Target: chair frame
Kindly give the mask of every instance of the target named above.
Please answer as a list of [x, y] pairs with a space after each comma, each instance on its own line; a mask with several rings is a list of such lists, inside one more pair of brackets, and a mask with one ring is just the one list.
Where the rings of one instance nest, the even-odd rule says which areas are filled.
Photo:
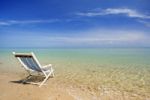
[[[29, 53], [17, 53], [13, 52], [13, 54], [19, 61], [23, 66], [26, 71], [28, 72], [29, 76], [27, 76], [27, 79], [22, 82], [24, 82], [32, 84], [36, 84], [39, 85], [40, 88], [43, 84], [44, 86], [44, 84], [48, 79], [50, 76], [54, 77], [54, 71], [51, 64], [45, 65], [46, 66], [41, 66], [41, 65], [36, 57], [33, 52]], [[37, 64], [39, 67], [39, 69], [42, 71], [39, 71], [32, 69], [28, 66], [24, 64], [20, 58], [22, 57], [20, 56], [29, 56], [33, 58], [31, 59], [34, 59]], [[31, 74], [35, 72], [39, 73], [37, 74], [42, 73], [43, 74], [45, 78], [41, 83], [33, 82], [27, 82], [27, 80], [31, 78], [33, 75]], [[46, 71], [42, 69], [45, 68], [49, 68], [47, 67], [51, 68], [46, 70]]]

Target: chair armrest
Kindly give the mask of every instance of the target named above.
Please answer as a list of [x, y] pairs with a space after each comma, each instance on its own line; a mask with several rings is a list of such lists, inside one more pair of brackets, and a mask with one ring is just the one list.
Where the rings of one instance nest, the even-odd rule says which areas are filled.
[[52, 67], [52, 64], [50, 64], [42, 66], [42, 68], [51, 67]]
[[51, 70], [52, 71], [53, 71], [52, 64], [47, 64], [49, 65], [42, 66], [42, 68], [41, 69], [45, 71]]

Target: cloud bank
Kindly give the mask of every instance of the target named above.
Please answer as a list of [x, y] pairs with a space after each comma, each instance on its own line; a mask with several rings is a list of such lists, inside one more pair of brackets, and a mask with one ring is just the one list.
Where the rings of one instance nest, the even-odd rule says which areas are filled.
[[147, 15], [132, 9], [126, 8], [109, 8], [105, 9], [99, 9], [95, 11], [95, 10], [87, 12], [80, 12], [76, 13], [76, 15], [81, 16], [93, 17], [97, 16], [112, 15], [121, 15], [121, 14], [128, 17], [133, 18], [148, 19], [150, 19], [150, 15]]
[[[1, 43], [6, 46], [9, 45], [14, 46], [33, 47], [136, 47], [141, 46], [150, 47], [150, 36], [146, 33], [138, 31], [130, 30], [126, 31], [128, 30], [93, 30], [89, 31], [86, 31], [81, 34], [75, 35], [55, 35], [51, 35], [43, 36], [45, 35], [40, 35], [32, 36], [34, 35], [22, 36], [15, 36], [3, 37], [3, 40], [1, 40]], [[18, 42], [19, 41], [21, 42]]]
[[58, 19], [51, 19], [47, 20], [0, 20], [0, 25], [3, 26], [15, 25], [18, 24], [16, 25], [21, 24], [35, 24], [48, 23], [52, 23], [57, 22], [60, 20]]

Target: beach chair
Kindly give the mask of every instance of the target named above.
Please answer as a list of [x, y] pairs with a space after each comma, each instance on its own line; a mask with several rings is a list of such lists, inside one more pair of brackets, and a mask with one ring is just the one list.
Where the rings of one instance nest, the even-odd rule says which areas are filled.
[[54, 71], [51, 64], [45, 65], [46, 66], [41, 66], [41, 65], [37, 59], [33, 52], [29, 53], [17, 53], [13, 52], [14, 55], [19, 61], [23, 66], [25, 70], [29, 73], [29, 75], [25, 81], [23, 82], [27, 82], [27, 80], [31, 78], [31, 77], [35, 75], [35, 72], [37, 76], [38, 75], [44, 76], [44, 80], [43, 78], [42, 82], [38, 83], [40, 82], [36, 83], [38, 82], [30, 82], [28, 83], [34, 84], [38, 84], [40, 88], [46, 81], [47, 81], [50, 76], [54, 77]]

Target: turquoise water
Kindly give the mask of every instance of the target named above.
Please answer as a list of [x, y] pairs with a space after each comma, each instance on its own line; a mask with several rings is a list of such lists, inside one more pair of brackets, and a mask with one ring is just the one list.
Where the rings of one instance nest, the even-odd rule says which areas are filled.
[[51, 63], [53, 66], [55, 70], [56, 78], [59, 82], [57, 83], [70, 84], [80, 87], [85, 88], [89, 91], [93, 91], [98, 94], [99, 92], [102, 88], [117, 89], [117, 90], [122, 92], [126, 92], [130, 94], [136, 94], [142, 97], [150, 97], [150, 48], [107, 48], [89, 49], [85, 48], [87, 49], [0, 49], [0, 70], [5, 72], [10, 71], [16, 71], [20, 72], [23, 70], [20, 66], [20, 65], [17, 61], [12, 55], [12, 51], [21, 52], [29, 52], [33, 51], [36, 55], [38, 59], [43, 65]]

